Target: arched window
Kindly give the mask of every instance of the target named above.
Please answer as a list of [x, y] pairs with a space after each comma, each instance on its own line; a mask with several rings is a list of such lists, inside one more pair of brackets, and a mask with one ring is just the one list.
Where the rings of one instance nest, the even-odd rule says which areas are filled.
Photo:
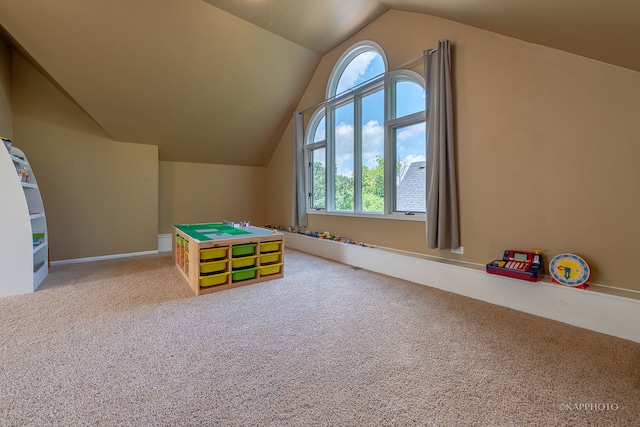
[[305, 143], [305, 158], [308, 165], [307, 184], [310, 209], [344, 213], [382, 214], [392, 215], [396, 212], [425, 212], [426, 199], [424, 194], [426, 148], [424, 79], [416, 73], [407, 71], [387, 72], [386, 56], [380, 46], [368, 40], [353, 46], [343, 54], [334, 67], [327, 85], [327, 100], [313, 115], [307, 128]]
[[376, 43], [368, 41], [359, 43], [351, 47], [338, 61], [334, 67], [327, 88], [327, 99], [331, 99], [365, 83], [373, 80], [382, 77], [387, 70], [386, 59], [382, 50]]

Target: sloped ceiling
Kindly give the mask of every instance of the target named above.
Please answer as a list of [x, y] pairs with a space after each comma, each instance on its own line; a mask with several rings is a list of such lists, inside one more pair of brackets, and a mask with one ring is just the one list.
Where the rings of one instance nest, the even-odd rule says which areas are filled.
[[44, 2], [36, 0], [0, 0], [0, 24], [6, 37], [115, 140], [158, 145], [161, 160], [256, 166], [266, 165], [284, 131], [292, 113], [321, 56], [390, 8], [431, 14], [535, 43], [545, 45], [634, 70], [640, 71], [640, 1], [631, 0], [321, 0], [61, 0]]

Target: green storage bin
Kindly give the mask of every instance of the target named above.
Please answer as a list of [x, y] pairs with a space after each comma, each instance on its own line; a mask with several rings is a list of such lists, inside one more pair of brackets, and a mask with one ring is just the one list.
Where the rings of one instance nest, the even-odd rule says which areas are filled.
[[234, 282], [252, 279], [256, 277], [258, 267], [247, 267], [249, 268], [238, 269], [232, 271], [232, 281]]
[[248, 255], [252, 255], [255, 253], [255, 249], [257, 245], [256, 243], [252, 243], [250, 244], [236, 245], [232, 246], [232, 257], [239, 257]]
[[252, 267], [256, 265], [256, 263], [257, 255], [251, 255], [253, 256], [240, 257], [232, 258], [232, 269], [237, 269], [247, 267]]

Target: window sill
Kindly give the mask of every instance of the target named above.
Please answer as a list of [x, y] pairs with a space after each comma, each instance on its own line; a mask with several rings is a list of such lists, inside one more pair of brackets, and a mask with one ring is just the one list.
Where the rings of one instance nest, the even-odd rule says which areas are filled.
[[419, 221], [424, 222], [426, 219], [426, 213], [417, 213], [409, 215], [399, 212], [390, 214], [376, 213], [348, 212], [330, 212], [323, 210], [308, 210], [307, 215], [335, 216], [374, 219], [390, 220], [411, 221]]

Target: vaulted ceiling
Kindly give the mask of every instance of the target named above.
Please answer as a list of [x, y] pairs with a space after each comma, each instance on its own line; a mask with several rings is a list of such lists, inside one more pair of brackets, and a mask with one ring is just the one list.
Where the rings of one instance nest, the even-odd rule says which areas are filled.
[[0, 24], [6, 38], [115, 140], [158, 145], [161, 160], [259, 166], [266, 165], [322, 55], [330, 50], [389, 9], [396, 9], [433, 15], [613, 64], [640, 72], [640, 0], [238, 0], [56, 0], [0, 0]]

